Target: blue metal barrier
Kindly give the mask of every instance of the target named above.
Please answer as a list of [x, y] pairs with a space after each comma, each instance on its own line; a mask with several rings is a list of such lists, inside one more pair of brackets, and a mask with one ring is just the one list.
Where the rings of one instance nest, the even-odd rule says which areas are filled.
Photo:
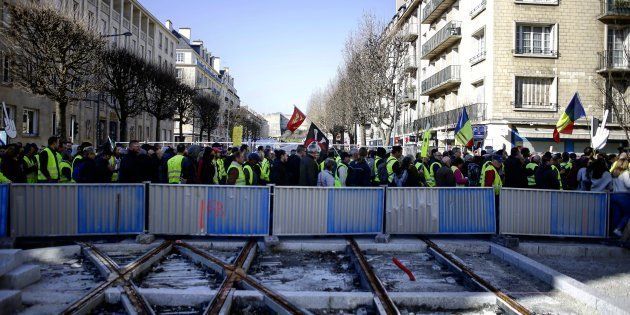
[[150, 210], [149, 217], [149, 232], [157, 234], [182, 235], [210, 235], [233, 236], [263, 236], [269, 234], [269, 228], [270, 188], [259, 186], [214, 186], [192, 185], [167, 185], [151, 184], [150, 188], [149, 201]]
[[607, 237], [608, 206], [608, 197], [607, 193], [593, 192], [541, 190], [529, 189], [503, 189], [500, 194], [500, 233], [515, 235], [588, 237]]
[[11, 237], [69, 236], [82, 234], [87, 235], [114, 234], [134, 234], [143, 232], [145, 203], [144, 194], [144, 185], [140, 184], [12, 184], [10, 192], [11, 226]]
[[6, 237], [7, 235], [8, 220], [9, 198], [9, 185], [3, 183], [0, 187], [0, 237]]
[[391, 234], [494, 234], [496, 230], [494, 195], [492, 188], [477, 188], [467, 187], [465, 188], [388, 188], [386, 202], [386, 225], [385, 232]]
[[313, 187], [274, 187], [273, 234], [278, 236], [299, 235], [341, 235], [364, 234], [377, 234], [382, 233], [383, 204], [385, 192], [383, 188], [355, 188], [351, 187], [343, 188]]

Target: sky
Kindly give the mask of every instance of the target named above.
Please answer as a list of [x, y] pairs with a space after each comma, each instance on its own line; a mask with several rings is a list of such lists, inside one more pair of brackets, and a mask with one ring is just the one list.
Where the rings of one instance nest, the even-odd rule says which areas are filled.
[[192, 27], [192, 38], [203, 40], [206, 47], [213, 55], [221, 57], [222, 66], [230, 68], [242, 104], [248, 105], [259, 113], [271, 113], [276, 112], [291, 113], [294, 104], [305, 112], [308, 99], [313, 90], [324, 87], [334, 75], [343, 58], [342, 51], [346, 36], [355, 29], [362, 15], [366, 12], [372, 13], [382, 21], [388, 22], [395, 13], [395, 0], [139, 0], [161, 22], [172, 20], [175, 29], [182, 27]]

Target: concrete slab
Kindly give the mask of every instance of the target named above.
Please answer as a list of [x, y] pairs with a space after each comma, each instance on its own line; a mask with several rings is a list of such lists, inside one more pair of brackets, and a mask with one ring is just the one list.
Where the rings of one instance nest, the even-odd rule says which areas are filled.
[[489, 306], [496, 305], [496, 297], [493, 293], [477, 292], [389, 292], [390, 296], [395, 303], [400, 307], [421, 307], [434, 310], [438, 309], [451, 310], [460, 310], [484, 308]]
[[446, 252], [457, 252], [478, 253], [482, 254], [490, 252], [490, 246], [491, 242], [476, 240], [454, 239], [430, 239]]
[[609, 297], [598, 291], [580, 282], [519, 253], [497, 245], [491, 244], [491, 251], [492, 254], [518, 267], [522, 270], [539, 279], [547, 283], [557, 290], [564, 293], [589, 306], [595, 309], [602, 314], [630, 314], [626, 306], [614, 303]]
[[280, 244], [274, 248], [275, 250], [292, 251], [344, 251], [347, 245], [347, 242], [345, 238], [338, 238], [316, 239], [290, 239], [280, 238]]
[[367, 252], [405, 252], [409, 253], [426, 252], [426, 244], [417, 238], [408, 238], [398, 237], [396, 238], [391, 238], [389, 243], [375, 243], [373, 239], [363, 238], [357, 238], [355, 239], [357, 243], [361, 249]]
[[23, 259], [23, 254], [22, 250], [16, 249], [9, 249], [5, 250], [0, 250], [0, 276], [1, 276], [11, 271], [16, 268], [23, 263], [24, 257]]
[[66, 261], [70, 257], [75, 255], [79, 255], [81, 250], [80, 246], [76, 245], [71, 245], [69, 246], [64, 246], [43, 248], [26, 250], [23, 251], [22, 254], [24, 262], [39, 262], [55, 264], [60, 264]]
[[9, 314], [13, 312], [18, 309], [21, 305], [21, 292], [16, 290], [0, 290], [0, 313], [5, 314]]
[[4, 289], [13, 290], [19, 290], [40, 280], [41, 276], [40, 267], [37, 265], [28, 264], [26, 265], [22, 265], [0, 277], [0, 288]]
[[598, 244], [583, 244], [561, 243], [548, 243], [526, 242], [520, 244], [516, 250], [517, 251], [526, 255], [535, 255], [559, 257], [616, 257], [620, 258], [625, 257], [630, 257], [630, 250], [619, 247], [615, 247]]

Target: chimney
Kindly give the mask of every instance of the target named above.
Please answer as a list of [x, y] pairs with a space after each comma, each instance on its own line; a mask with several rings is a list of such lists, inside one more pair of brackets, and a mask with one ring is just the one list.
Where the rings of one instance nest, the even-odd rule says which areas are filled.
[[196, 40], [192, 41], [192, 44], [195, 45], [199, 45], [203, 46], [204, 42], [201, 40]]
[[178, 32], [185, 38], [188, 40], [192, 39], [191, 38], [191, 28], [179, 28]]
[[221, 61], [220, 57], [213, 57], [212, 60], [212, 66], [218, 73], [221, 69]]
[[165, 23], [166, 28], [170, 30], [173, 30], [172, 26], [173, 26], [172, 22], [171, 20], [167, 20]]

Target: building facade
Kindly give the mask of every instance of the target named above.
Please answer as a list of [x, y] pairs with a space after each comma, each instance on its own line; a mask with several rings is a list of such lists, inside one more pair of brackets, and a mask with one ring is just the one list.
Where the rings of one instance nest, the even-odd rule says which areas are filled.
[[[552, 137], [555, 124], [575, 93], [578, 92], [588, 117], [602, 118], [607, 98], [598, 85], [605, 73], [627, 67], [627, 56], [620, 53], [625, 39], [624, 19], [620, 19], [617, 9], [615, 18], [605, 18], [608, 8], [620, 1], [610, 0], [562, 1], [554, 0], [485, 0], [467, 1], [445, 0], [411, 0], [397, 2], [398, 11], [389, 27], [391, 31], [401, 32], [409, 42], [410, 56], [404, 67], [410, 74], [410, 92], [401, 103], [418, 104], [403, 110], [400, 126], [395, 135], [405, 140], [415, 140], [412, 136], [429, 126], [433, 131], [433, 144], [442, 149], [454, 144], [454, 128], [464, 107], [473, 124], [476, 147], [499, 149], [519, 145], [540, 153], [548, 150], [580, 152], [591, 143], [588, 119], [579, 119], [572, 135], [561, 135], [561, 143], [553, 142]], [[611, 135], [607, 150], [613, 151], [625, 137], [614, 120], [610, 120]]]
[[[90, 22], [99, 35], [107, 36], [111, 46], [124, 47], [151, 62], [175, 69], [175, 49], [177, 39], [166, 26], [161, 23], [136, 0], [54, 0], [59, 9], [75, 16], [80, 16]], [[11, 63], [9, 58], [3, 54], [1, 60], [0, 100], [6, 103], [9, 117], [14, 120], [17, 131], [17, 138], [10, 141], [15, 142], [45, 144], [49, 136], [59, 134], [59, 112], [56, 104], [45, 97], [34, 95], [17, 88], [11, 82], [10, 71]], [[119, 140], [120, 125], [117, 117], [105, 101], [105, 95], [94, 93], [81, 102], [69, 105], [67, 111], [68, 140], [77, 143], [88, 141], [94, 143], [104, 143], [109, 137], [115, 141]], [[136, 117], [130, 118], [128, 122], [128, 138], [143, 141], [156, 141], [156, 121], [151, 115], [144, 113]], [[173, 123], [169, 121], [161, 122], [160, 141], [173, 141]], [[123, 34], [129, 32], [131, 36], [110, 36]], [[2, 9], [6, 12], [7, 1]], [[2, 14], [2, 18], [7, 18], [7, 14]]]
[[277, 139], [279, 139], [286, 130], [289, 119], [287, 116], [281, 113], [273, 113], [269, 114], [265, 114], [264, 117], [268, 124], [269, 128], [268, 137]]
[[179, 39], [176, 50], [176, 73], [178, 78], [201, 93], [216, 97], [221, 105], [218, 127], [212, 131], [210, 139], [200, 137], [199, 125], [193, 120], [183, 126], [183, 139], [179, 139], [179, 122], [175, 121], [174, 128], [179, 141], [185, 142], [206, 141], [228, 141], [230, 127], [229, 122], [230, 112], [240, 107], [240, 100], [234, 85], [234, 80], [228, 68], [221, 68], [221, 59], [211, 54], [204, 45], [202, 40], [192, 40], [192, 32], [190, 28], [179, 28], [178, 32], [173, 29], [172, 33]]

